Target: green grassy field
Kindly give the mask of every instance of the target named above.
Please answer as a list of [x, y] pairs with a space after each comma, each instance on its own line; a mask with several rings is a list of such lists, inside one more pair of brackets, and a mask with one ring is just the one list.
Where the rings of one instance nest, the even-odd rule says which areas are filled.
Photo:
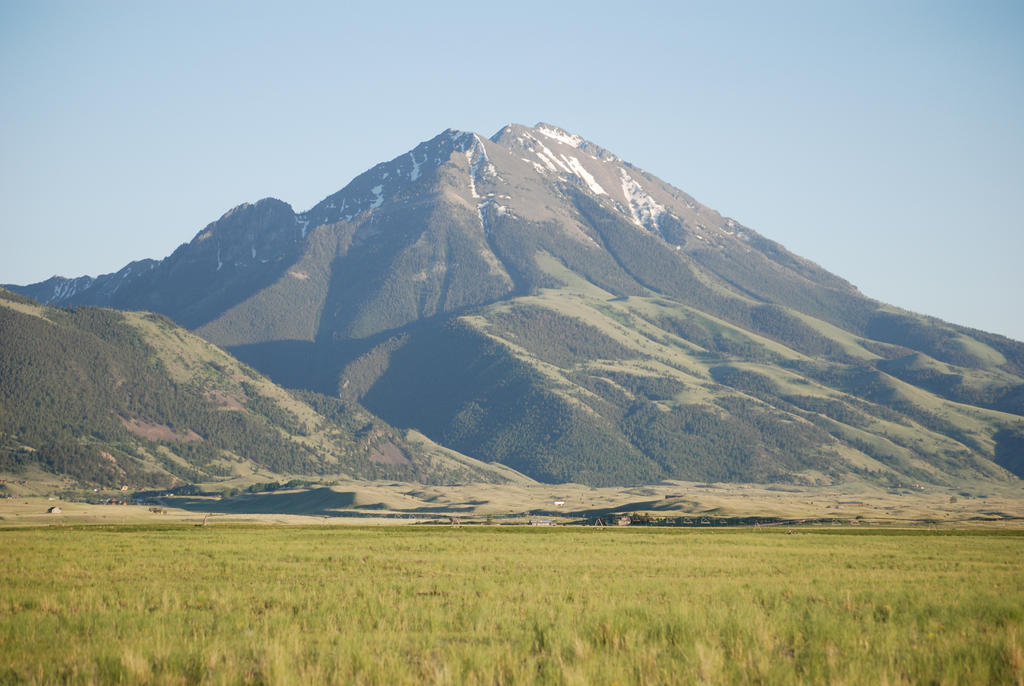
[[798, 531], [665, 530], [501, 527], [330, 527], [148, 526], [29, 528], [0, 530], [0, 683], [321, 683], [564, 684], [751, 683], [880, 684], [884, 683], [1017, 684], [1024, 682], [1024, 535], [1020, 531]]

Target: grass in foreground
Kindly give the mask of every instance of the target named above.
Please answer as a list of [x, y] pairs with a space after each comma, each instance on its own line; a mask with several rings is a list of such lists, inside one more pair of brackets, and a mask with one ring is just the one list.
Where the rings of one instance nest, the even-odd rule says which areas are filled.
[[0, 531], [0, 675], [0, 683], [430, 683], [453, 684], [544, 683], [586, 684], [637, 683], [914, 683], [1024, 683], [1024, 537], [1019, 532], [913, 533], [869, 531], [845, 534], [658, 530], [365, 528], [190, 527], [32, 528]]

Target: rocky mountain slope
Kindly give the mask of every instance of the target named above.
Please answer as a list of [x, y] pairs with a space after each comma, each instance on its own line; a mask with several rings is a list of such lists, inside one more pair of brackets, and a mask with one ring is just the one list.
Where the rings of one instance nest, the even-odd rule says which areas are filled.
[[53, 279], [16, 290], [53, 305], [88, 304], [163, 313], [284, 384], [357, 401], [395, 426], [418, 429], [436, 441], [485, 462], [500, 462], [541, 480], [611, 484], [649, 482], [664, 478], [823, 482], [854, 474], [882, 481], [954, 482], [966, 478], [1009, 478], [1024, 471], [1024, 344], [897, 309], [864, 297], [850, 284], [590, 142], [555, 126], [506, 126], [490, 138], [452, 129], [365, 173], [305, 213], [272, 198], [233, 209], [162, 261], [142, 261], [96, 279]]

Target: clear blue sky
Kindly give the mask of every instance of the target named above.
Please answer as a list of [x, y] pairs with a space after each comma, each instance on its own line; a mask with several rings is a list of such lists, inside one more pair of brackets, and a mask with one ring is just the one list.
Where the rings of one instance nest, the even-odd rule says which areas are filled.
[[1024, 2], [863, 0], [835, 2], [642, 2], [374, 3], [140, 2], [0, 0], [0, 282], [27, 283], [58, 274], [73, 276], [114, 271], [133, 259], [164, 256], [235, 204], [273, 195], [304, 211], [373, 164], [392, 158], [450, 126], [489, 135], [508, 123], [551, 122], [584, 136], [852, 282], [868, 295], [899, 306], [1024, 340]]

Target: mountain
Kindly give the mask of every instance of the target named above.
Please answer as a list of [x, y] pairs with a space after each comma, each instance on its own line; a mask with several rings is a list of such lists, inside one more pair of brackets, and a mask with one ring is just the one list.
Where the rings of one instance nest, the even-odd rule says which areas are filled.
[[528, 127], [512, 124], [490, 138], [451, 129], [370, 170], [304, 213], [272, 198], [236, 207], [162, 261], [141, 261], [99, 278], [54, 279], [13, 289], [52, 305], [93, 305], [163, 313], [283, 384], [360, 403], [392, 425], [420, 431], [439, 443], [484, 462], [499, 462], [539, 480], [610, 484], [652, 482], [661, 479], [828, 482], [854, 475], [882, 482], [920, 481], [951, 484], [964, 479], [1004, 479], [1024, 475], [1024, 344], [898, 309], [867, 298], [849, 283], [581, 137], [545, 123]]
[[422, 438], [398, 432], [355, 404], [311, 393], [289, 393], [218, 348], [179, 327], [162, 315], [80, 307], [60, 311], [0, 289], [0, 473], [17, 474], [44, 472], [76, 482], [106, 486], [157, 487], [249, 477], [258, 472], [264, 477], [353, 477], [447, 483], [454, 481], [509, 481], [519, 476], [452, 453]]

